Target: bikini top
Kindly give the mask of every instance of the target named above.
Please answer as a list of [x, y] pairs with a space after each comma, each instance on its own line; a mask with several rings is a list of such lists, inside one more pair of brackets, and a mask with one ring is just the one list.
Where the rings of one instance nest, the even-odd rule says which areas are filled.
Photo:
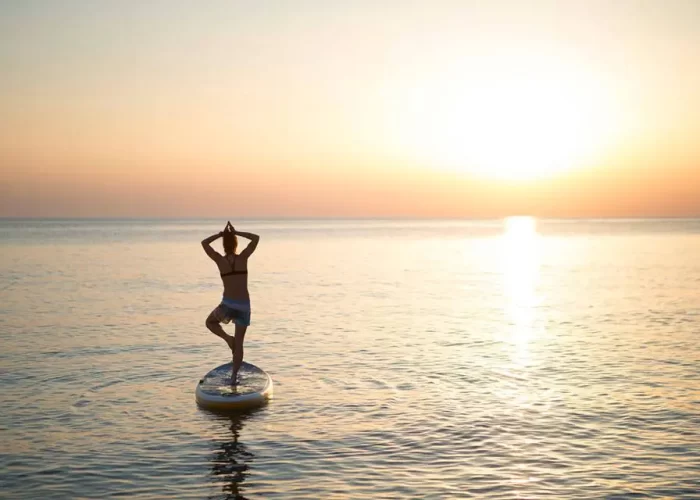
[[219, 274], [222, 278], [226, 276], [235, 275], [243, 275], [248, 274], [248, 270], [240, 270], [236, 271], [235, 268], [235, 263], [236, 257], [234, 254], [233, 263], [232, 263], [226, 259], [229, 263], [231, 267], [231, 271], [224, 273]]

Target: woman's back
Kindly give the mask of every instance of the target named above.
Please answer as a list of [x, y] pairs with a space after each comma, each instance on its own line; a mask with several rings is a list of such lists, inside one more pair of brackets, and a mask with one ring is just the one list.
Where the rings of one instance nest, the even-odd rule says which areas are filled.
[[249, 300], [248, 283], [247, 258], [240, 255], [232, 254], [228, 254], [217, 260], [217, 264], [222, 280], [224, 289], [223, 293], [223, 297], [234, 300]]

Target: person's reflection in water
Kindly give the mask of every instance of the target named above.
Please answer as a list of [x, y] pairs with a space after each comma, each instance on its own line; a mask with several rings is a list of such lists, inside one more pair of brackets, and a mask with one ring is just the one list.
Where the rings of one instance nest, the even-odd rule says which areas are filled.
[[248, 475], [249, 463], [254, 459], [254, 455], [246, 449], [245, 445], [239, 442], [239, 434], [246, 420], [252, 416], [254, 412], [218, 416], [221, 422], [228, 426], [233, 438], [224, 442], [218, 441], [211, 460], [212, 464], [212, 475], [224, 480], [222, 487], [224, 497], [211, 497], [214, 498], [224, 498], [228, 500], [247, 500], [241, 493], [243, 489], [242, 483]]

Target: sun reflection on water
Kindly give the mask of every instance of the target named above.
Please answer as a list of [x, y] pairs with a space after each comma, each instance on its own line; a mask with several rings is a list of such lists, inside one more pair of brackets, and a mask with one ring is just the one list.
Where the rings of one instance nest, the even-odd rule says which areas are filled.
[[502, 271], [505, 300], [504, 304], [506, 316], [511, 326], [509, 341], [517, 347], [516, 361], [520, 364], [528, 364], [528, 345], [535, 332], [536, 308], [538, 303], [537, 286], [539, 277], [540, 257], [540, 238], [536, 228], [536, 221], [533, 217], [519, 216], [506, 218], [504, 222], [504, 232], [501, 238]]

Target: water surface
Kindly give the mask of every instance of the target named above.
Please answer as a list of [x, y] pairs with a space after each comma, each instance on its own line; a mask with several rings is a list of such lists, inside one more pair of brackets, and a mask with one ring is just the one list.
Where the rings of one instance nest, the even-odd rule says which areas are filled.
[[118, 494], [136, 498], [699, 498], [700, 456], [700, 220], [556, 220], [510, 219], [506, 221], [401, 220], [239, 221], [236, 227], [261, 234], [261, 244], [250, 262], [253, 321], [246, 337], [246, 360], [264, 368], [275, 380], [275, 399], [266, 407], [242, 416], [218, 416], [196, 408], [193, 389], [202, 375], [228, 358], [224, 344], [204, 328], [204, 318], [218, 303], [221, 287], [216, 268], [203, 252], [198, 241], [222, 228], [220, 221], [100, 220], [0, 220], [0, 496], [11, 498], [107, 498]]

